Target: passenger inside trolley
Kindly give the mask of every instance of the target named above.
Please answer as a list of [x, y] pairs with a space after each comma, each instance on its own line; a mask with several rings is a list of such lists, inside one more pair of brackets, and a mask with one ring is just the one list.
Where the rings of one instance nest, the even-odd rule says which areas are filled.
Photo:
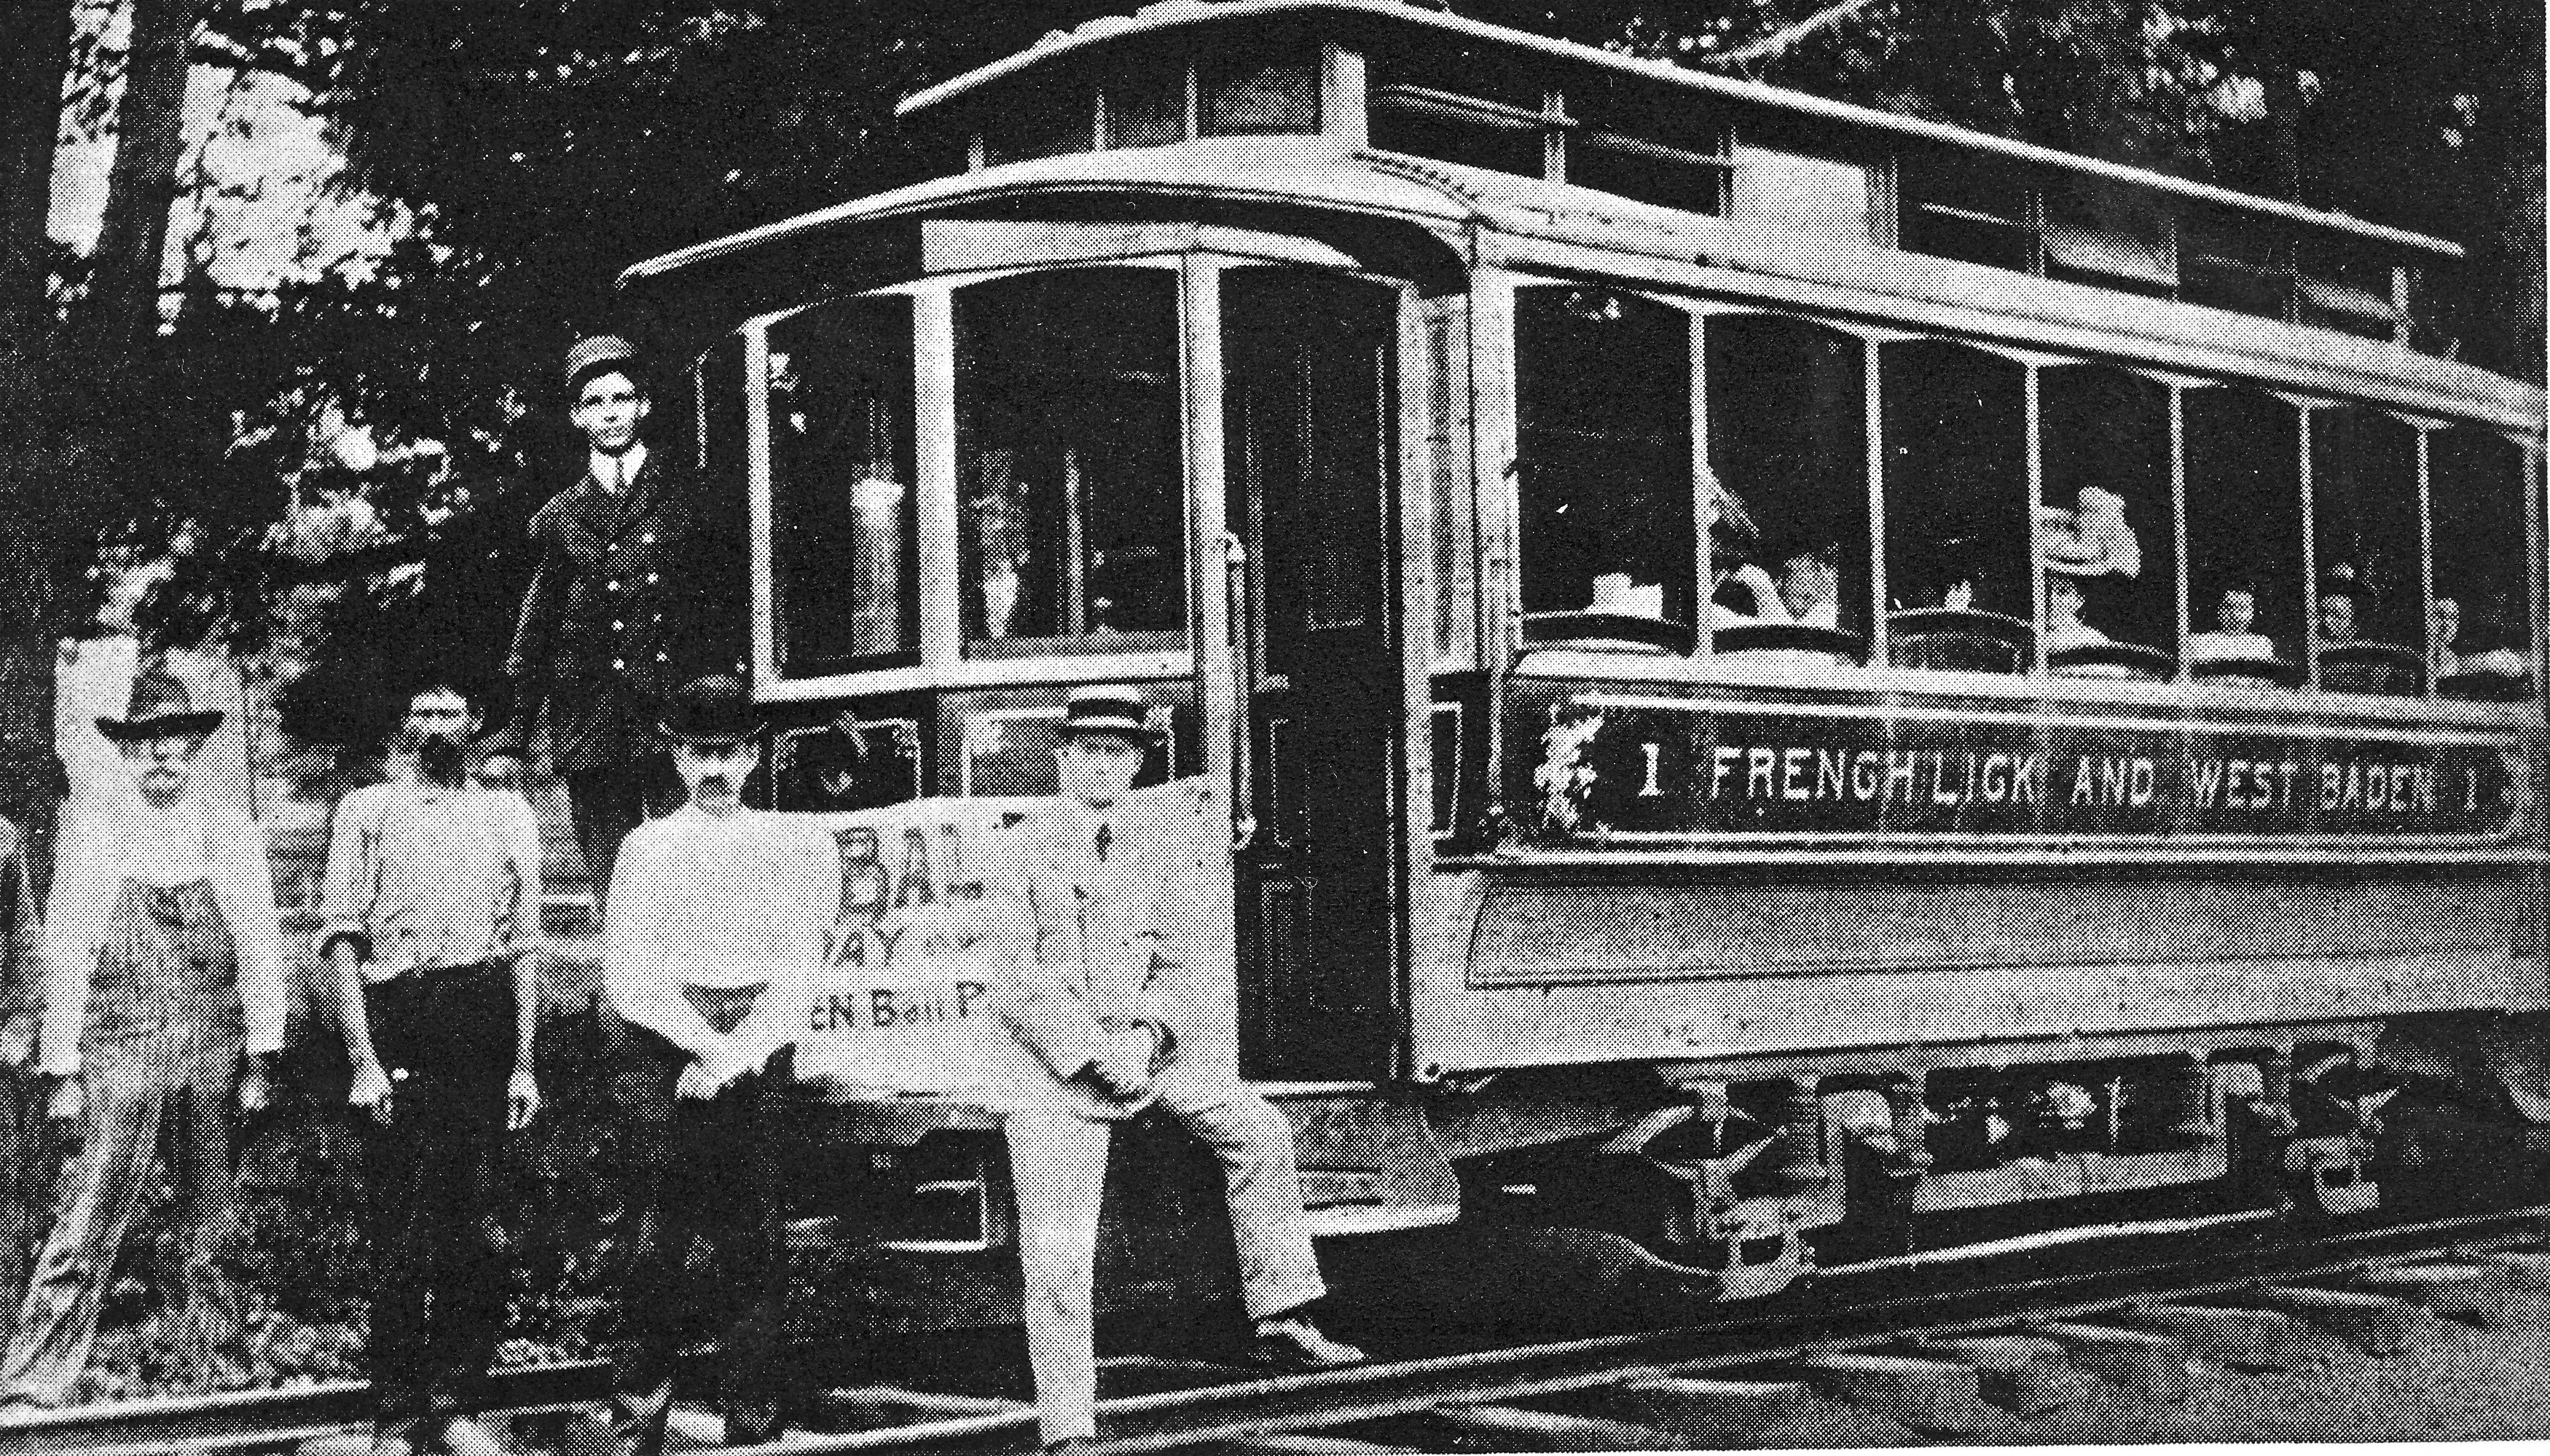
[[2451, 596], [2436, 596], [2430, 610], [2427, 645], [2431, 668], [2438, 679], [2451, 676], [2460, 670], [2460, 655], [2456, 644], [2461, 629], [2461, 611], [2459, 602]]
[[2364, 573], [2346, 561], [2333, 566], [2320, 586], [2317, 601], [2317, 633], [2321, 686], [2336, 691], [2414, 696], [2424, 691], [2425, 654], [2367, 632], [2367, 624], [2380, 613], [2379, 599], [2369, 590]]
[[2214, 628], [2190, 634], [2187, 657], [2194, 663], [2245, 660], [2270, 663], [2278, 657], [2271, 637], [2253, 630], [2257, 617], [2257, 589], [2244, 579], [2222, 587], [2213, 607]]
[[2112, 641], [2108, 634], [2082, 620], [2088, 597], [2079, 577], [2052, 571], [2046, 581], [2046, 625], [2041, 638], [2048, 653]]

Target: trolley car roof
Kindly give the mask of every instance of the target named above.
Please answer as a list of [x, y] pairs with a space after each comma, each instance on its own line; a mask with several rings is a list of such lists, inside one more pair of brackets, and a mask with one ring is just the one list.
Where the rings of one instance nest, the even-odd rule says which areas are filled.
[[1046, 38], [1036, 46], [920, 91], [899, 104], [898, 115], [911, 116], [1088, 50], [1214, 25], [1295, 16], [1328, 17], [1344, 27], [1398, 26], [1505, 48], [1511, 50], [1645, 78], [1707, 95], [2011, 158], [2030, 165], [2068, 171], [2447, 257], [2463, 257], [2461, 245], [2431, 236], [1948, 125], [1543, 37], [1390, 0], [1161, 0], [1127, 16], [1106, 17]]
[[[1893, 249], [1837, 247], [1544, 180], [1345, 146], [1321, 137], [1227, 138], [1167, 146], [1067, 153], [930, 180], [685, 248], [631, 266], [621, 284], [651, 293], [734, 261], [760, 276], [762, 257], [821, 237], [902, 235], [898, 267], [921, 272], [919, 228], [935, 220], [1004, 219], [1110, 222], [1138, 207], [1193, 222], [1220, 207], [1269, 217], [1343, 219], [1377, 231], [1425, 235], [1447, 268], [1473, 263], [1715, 298], [1735, 305], [1837, 318], [1873, 331], [1967, 337], [1988, 344], [2115, 361], [2192, 376], [2249, 380], [2306, 395], [2360, 398], [2413, 414], [2469, 418], [2534, 437], [2543, 429], [2544, 395], [2530, 384], [2382, 342], [2167, 301], [2138, 299], [2124, 310], [2104, 290]], [[828, 286], [871, 287], [895, 279], [826, 279]]]

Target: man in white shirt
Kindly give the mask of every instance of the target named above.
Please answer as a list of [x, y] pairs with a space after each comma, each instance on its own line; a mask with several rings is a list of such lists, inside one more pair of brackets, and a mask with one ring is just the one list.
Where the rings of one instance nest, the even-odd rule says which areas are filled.
[[[793, 1078], [793, 1039], [807, 1022], [807, 975], [823, 958], [827, 907], [835, 897], [831, 840], [813, 824], [741, 807], [739, 788], [758, 760], [761, 731], [737, 678], [712, 674], [676, 692], [661, 726], [688, 796], [683, 808], [632, 830], [621, 849], [606, 916], [605, 997], [630, 1029], [632, 1067], [623, 1076], [634, 1185], [623, 1224], [628, 1252], [609, 1350], [614, 1370], [614, 1435], [621, 1456], [661, 1456], [676, 1356], [695, 1337], [714, 1335], [724, 1366], [720, 1395], [728, 1446], [775, 1440], [785, 1420], [779, 1342], [787, 1289], [777, 1133], [785, 1090]], [[683, 1268], [696, 1238], [718, 1248], [722, 1287], [696, 1300]]]
[[106, 1281], [154, 1166], [164, 1120], [183, 1117], [174, 1176], [183, 1213], [185, 1297], [199, 1310], [219, 1308], [213, 1257], [234, 1207], [233, 1116], [265, 1106], [268, 1061], [281, 1050], [288, 997], [271, 876], [262, 835], [252, 821], [206, 806], [195, 788], [195, 760], [225, 715], [196, 709], [184, 683], [153, 667], [134, 680], [128, 712], [95, 723], [120, 753], [131, 788], [77, 818], [61, 844], [47, 930], [48, 981], [40, 1065], [53, 1082], [48, 1115], [82, 1131], [56, 1186], [54, 1224], [39, 1257], [0, 1377], [0, 1398], [17, 1405], [57, 1406], [70, 1397], [93, 1348]]
[[349, 1102], [369, 1115], [366, 1171], [374, 1276], [367, 1354], [375, 1412], [375, 1456], [435, 1450], [457, 1456], [495, 1456], [501, 1447], [471, 1416], [504, 1320], [509, 1270], [489, 1203], [502, 1133], [527, 1125], [539, 1104], [533, 1059], [539, 1008], [540, 849], [537, 820], [521, 795], [472, 783], [466, 742], [475, 720], [465, 695], [439, 679], [413, 693], [398, 748], [414, 761], [408, 778], [354, 790], [340, 805], [332, 826], [319, 950], [331, 968], [352, 1077]]
[[1228, 966], [1199, 953], [1199, 914], [1227, 913], [1227, 901], [1194, 893], [1193, 874], [1158, 832], [1119, 832], [1121, 803], [1155, 736], [1137, 688], [1078, 689], [1067, 703], [1060, 766], [1064, 803], [1052, 814], [1021, 825], [1010, 851], [1018, 962], [1000, 996], [1004, 1019], [1026, 1056], [1005, 1130], [1018, 1198], [1025, 1311], [1043, 1444], [1052, 1452], [1094, 1437], [1093, 1281], [1100, 1210], [1113, 1124], [1155, 1103], [1214, 1150], [1223, 1167], [1256, 1359], [1289, 1369], [1350, 1363], [1362, 1353], [1324, 1336], [1304, 1312], [1325, 1290], [1304, 1219], [1292, 1128], [1285, 1116], [1236, 1075], [1235, 993]]

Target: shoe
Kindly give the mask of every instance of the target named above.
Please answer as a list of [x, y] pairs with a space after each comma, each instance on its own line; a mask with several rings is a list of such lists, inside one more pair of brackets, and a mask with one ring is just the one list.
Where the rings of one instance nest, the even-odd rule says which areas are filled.
[[446, 1456], [509, 1456], [507, 1447], [487, 1425], [471, 1415], [454, 1415], [444, 1422], [433, 1446]]
[[1277, 1368], [1301, 1370], [1324, 1368], [1363, 1362], [1366, 1353], [1350, 1345], [1326, 1337], [1305, 1317], [1290, 1315], [1259, 1321], [1250, 1355], [1255, 1363]]

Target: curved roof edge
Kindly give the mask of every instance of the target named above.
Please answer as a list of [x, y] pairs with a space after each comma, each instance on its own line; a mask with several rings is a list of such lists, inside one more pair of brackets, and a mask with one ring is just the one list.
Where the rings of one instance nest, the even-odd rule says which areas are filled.
[[913, 94], [897, 105], [897, 116], [913, 115], [1056, 58], [1120, 40], [1243, 19], [1324, 12], [1370, 18], [1502, 45], [1802, 114], [2004, 155], [2010, 158], [2305, 224], [2445, 257], [2462, 258], [2465, 248], [2453, 242], [2365, 220], [1949, 125], [1760, 83], [1723, 77], [1662, 61], [1639, 58], [1391, 0], [1160, 0], [1126, 16], [1104, 18]]
[[[1311, 206], [1324, 210], [1457, 227], [1479, 216], [1455, 188], [1418, 176], [1395, 174], [1324, 138], [1231, 138], [1178, 146], [1071, 153], [943, 177], [823, 209], [639, 261], [623, 270], [617, 281], [622, 288], [757, 246], [837, 227], [879, 222], [964, 204], [1072, 192], [1142, 192], [1174, 188], [1180, 196]], [[1250, 179], [1280, 177], [1276, 184]]]

